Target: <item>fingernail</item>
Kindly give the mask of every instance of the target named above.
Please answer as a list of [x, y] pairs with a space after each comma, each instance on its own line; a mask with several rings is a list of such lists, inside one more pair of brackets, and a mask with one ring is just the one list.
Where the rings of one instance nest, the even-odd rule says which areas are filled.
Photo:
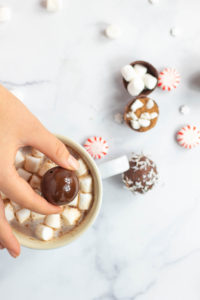
[[69, 155], [68, 160], [69, 165], [74, 169], [77, 170], [79, 168], [79, 164], [77, 160], [71, 155]]
[[19, 254], [17, 254], [12, 250], [8, 250], [8, 251], [12, 257], [16, 258], [18, 255]]

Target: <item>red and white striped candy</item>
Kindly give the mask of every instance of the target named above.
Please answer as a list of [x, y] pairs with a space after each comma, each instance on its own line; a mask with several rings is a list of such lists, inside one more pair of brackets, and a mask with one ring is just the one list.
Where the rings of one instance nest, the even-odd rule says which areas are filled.
[[108, 149], [109, 148], [107, 142], [102, 137], [98, 137], [94, 136], [95, 137], [88, 138], [84, 145], [84, 146], [91, 156], [95, 159], [100, 159], [106, 155], [107, 155]]
[[160, 73], [158, 79], [158, 86], [165, 90], [171, 91], [173, 89], [177, 88], [180, 82], [180, 75], [177, 71], [176, 69], [170, 68], [166, 68], [161, 72]]
[[187, 149], [191, 149], [200, 144], [200, 130], [195, 126], [188, 125], [184, 127], [177, 133], [177, 141], [179, 144], [181, 146]]

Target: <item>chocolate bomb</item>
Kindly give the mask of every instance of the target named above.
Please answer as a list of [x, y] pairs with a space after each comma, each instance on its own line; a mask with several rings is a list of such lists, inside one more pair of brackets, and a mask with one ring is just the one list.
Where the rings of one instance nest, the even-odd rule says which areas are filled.
[[43, 197], [49, 202], [53, 204], [58, 206], [67, 204], [74, 200], [74, 199], [77, 195], [79, 190], [79, 182], [78, 178], [75, 173], [75, 172], [61, 168], [62, 167], [54, 167], [46, 172], [43, 177], [41, 183], [41, 189]]

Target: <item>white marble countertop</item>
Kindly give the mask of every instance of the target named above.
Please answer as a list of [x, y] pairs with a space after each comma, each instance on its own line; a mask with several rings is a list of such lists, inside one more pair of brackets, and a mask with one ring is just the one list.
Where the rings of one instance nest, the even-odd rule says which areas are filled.
[[[10, 258], [5, 251], [0, 253], [0, 296], [2, 300], [24, 299], [95, 300], [200, 300], [200, 294], [200, 154], [200, 148], [190, 151], [183, 150], [175, 143], [175, 131], [183, 125], [189, 123], [200, 125], [200, 25], [199, 21], [200, 2], [196, 0], [160, 0], [158, 5], [152, 5], [146, 0], [64, 0], [65, 6], [61, 12], [54, 14], [47, 13], [40, 5], [38, 0], [7, 0], [13, 11], [13, 18], [9, 23], [0, 25], [0, 82], [9, 88], [17, 88], [24, 96], [24, 102], [30, 109], [51, 131], [69, 136], [81, 143], [90, 135], [103, 135], [110, 144], [110, 152], [107, 159], [126, 153], [142, 151], [150, 156], [157, 164], [160, 175], [160, 181], [156, 189], [144, 196], [134, 196], [122, 188], [120, 175], [104, 181], [104, 196], [101, 212], [95, 224], [79, 239], [67, 247], [50, 251], [35, 251], [23, 248], [21, 255], [16, 261]], [[113, 119], [115, 113], [123, 111], [123, 107], [131, 99], [122, 86], [119, 70], [122, 66], [137, 59], [147, 60], [159, 69], [168, 66], [177, 68], [182, 77], [181, 85], [176, 91], [169, 93], [157, 89], [152, 96], [160, 106], [160, 119], [155, 129], [145, 134], [134, 133], [124, 125], [115, 123]], [[118, 24], [123, 31], [122, 37], [114, 41], [109, 40], [103, 36], [102, 32], [108, 23]], [[190, 105], [191, 113], [185, 117], [178, 112], [181, 104]], [[169, 35], [170, 28], [175, 26], [180, 29], [180, 35], [175, 38]]]

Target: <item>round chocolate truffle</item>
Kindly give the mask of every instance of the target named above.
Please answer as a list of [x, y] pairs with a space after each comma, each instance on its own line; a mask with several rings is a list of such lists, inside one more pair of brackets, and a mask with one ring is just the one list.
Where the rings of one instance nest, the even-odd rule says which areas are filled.
[[67, 204], [71, 202], [77, 196], [79, 189], [79, 181], [77, 177], [73, 171], [67, 170], [60, 167], [54, 167], [46, 172], [43, 177], [41, 183], [41, 189], [43, 197], [49, 202], [57, 206]]
[[145, 193], [153, 188], [158, 179], [158, 175], [156, 166], [154, 162], [147, 157], [143, 155], [141, 155], [133, 154], [129, 162], [130, 164], [130, 169], [123, 174], [122, 177], [124, 183], [128, 190], [129, 190], [134, 193], [141, 193], [141, 194]]

